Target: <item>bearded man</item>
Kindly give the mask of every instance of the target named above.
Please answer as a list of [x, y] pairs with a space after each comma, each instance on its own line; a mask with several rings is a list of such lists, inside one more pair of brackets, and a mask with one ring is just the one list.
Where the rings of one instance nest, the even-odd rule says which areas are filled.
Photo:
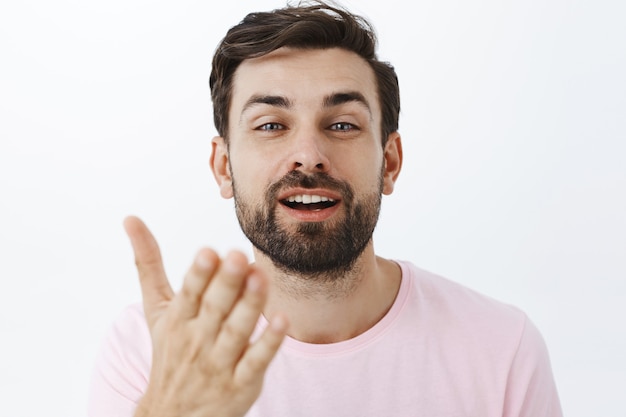
[[89, 416], [214, 416], [227, 417], [348, 416], [478, 416], [559, 417], [561, 411], [544, 342], [523, 312], [406, 263], [376, 256], [372, 238], [383, 195], [392, 193], [404, 159], [398, 125], [400, 107], [398, 81], [393, 67], [376, 59], [374, 31], [367, 21], [340, 8], [316, 3], [251, 14], [229, 31], [215, 53], [210, 81], [218, 137], [213, 139], [210, 163], [223, 198], [234, 198], [238, 220], [254, 251], [254, 263], [235, 250], [222, 259], [208, 247], [198, 253], [177, 294], [169, 286], [155, 239], [140, 219], [129, 216], [124, 223], [133, 246], [142, 289], [143, 308], [131, 305], [114, 325], [100, 356], [91, 388]]

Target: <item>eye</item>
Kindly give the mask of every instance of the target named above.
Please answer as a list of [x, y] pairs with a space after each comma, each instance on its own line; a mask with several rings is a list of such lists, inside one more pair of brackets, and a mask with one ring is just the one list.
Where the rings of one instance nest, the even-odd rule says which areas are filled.
[[330, 129], [335, 131], [348, 132], [354, 130], [358, 130], [358, 127], [350, 123], [344, 122], [337, 122], [339, 123], [335, 123], [330, 126]]
[[256, 130], [267, 131], [269, 131], [284, 130], [285, 128], [282, 124], [273, 122], [271, 122], [263, 124], [256, 128]]

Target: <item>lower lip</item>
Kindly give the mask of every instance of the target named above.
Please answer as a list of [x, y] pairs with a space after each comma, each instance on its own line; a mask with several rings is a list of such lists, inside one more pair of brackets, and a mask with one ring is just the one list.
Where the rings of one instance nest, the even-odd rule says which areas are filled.
[[339, 208], [340, 204], [338, 203], [333, 206], [328, 208], [317, 210], [299, 210], [291, 208], [282, 204], [278, 204], [289, 216], [303, 222], [320, 222], [328, 219], [334, 215]]

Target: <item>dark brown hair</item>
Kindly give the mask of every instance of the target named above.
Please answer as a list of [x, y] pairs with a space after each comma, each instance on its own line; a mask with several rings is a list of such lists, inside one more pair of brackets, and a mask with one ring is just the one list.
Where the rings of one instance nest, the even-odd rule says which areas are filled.
[[212, 70], [209, 82], [212, 96], [215, 126], [219, 134], [227, 140], [228, 130], [228, 115], [232, 92], [232, 82], [236, 69], [243, 60], [262, 56], [282, 47], [289, 47], [301, 49], [322, 49], [338, 47], [354, 52], [366, 60], [373, 70], [376, 78], [379, 99], [382, 112], [382, 140], [384, 145], [389, 134], [398, 129], [400, 103], [398, 79], [394, 69], [389, 63], [379, 61], [376, 54], [376, 36], [373, 28], [367, 20], [336, 6], [332, 6], [321, 1], [315, 1], [265, 12], [250, 13], [238, 24], [230, 29], [216, 50], [212, 64]]

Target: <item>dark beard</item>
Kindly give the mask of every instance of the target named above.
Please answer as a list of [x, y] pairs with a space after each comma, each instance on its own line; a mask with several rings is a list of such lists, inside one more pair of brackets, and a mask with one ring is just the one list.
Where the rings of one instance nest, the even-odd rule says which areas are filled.
[[[371, 239], [380, 211], [382, 188], [382, 174], [379, 179], [379, 191], [367, 195], [360, 201], [356, 202], [352, 188], [348, 183], [336, 180], [323, 172], [308, 176], [298, 171], [292, 171], [266, 189], [264, 205], [254, 207], [243, 201], [233, 180], [236, 213], [243, 232], [255, 247], [270, 258], [276, 267], [286, 273], [293, 273], [314, 278], [341, 276], [352, 270], [356, 261]], [[279, 225], [276, 216], [277, 195], [281, 189], [299, 187], [310, 189], [319, 187], [337, 191], [342, 195], [344, 218], [338, 222], [301, 222], [295, 232], [288, 232]]]

